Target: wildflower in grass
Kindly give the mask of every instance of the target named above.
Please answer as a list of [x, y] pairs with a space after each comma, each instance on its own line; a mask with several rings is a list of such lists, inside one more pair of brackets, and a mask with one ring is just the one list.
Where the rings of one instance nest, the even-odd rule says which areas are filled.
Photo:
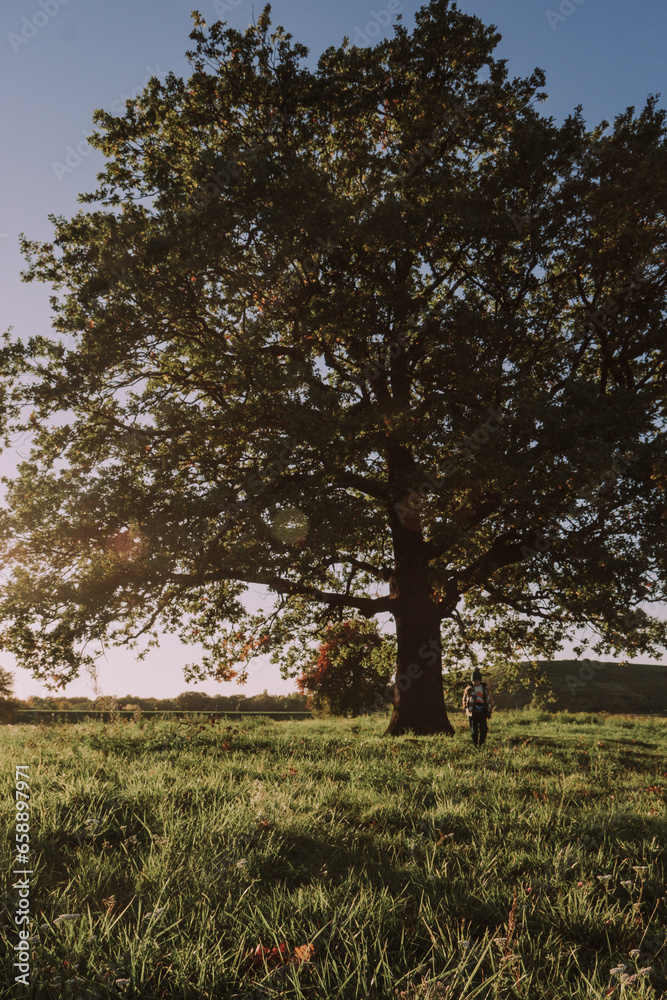
[[56, 924], [65, 921], [70, 921], [76, 919], [82, 915], [79, 913], [66, 913], [60, 915], [54, 920], [54, 924]]
[[652, 966], [648, 966], [639, 969], [637, 974], [640, 976], [646, 976], [650, 974], [653, 970]]
[[596, 877], [603, 882], [607, 882], [612, 878], [612, 874], [608, 874], [604, 875], [600, 875]]
[[641, 953], [641, 949], [637, 948], [630, 950], [629, 954], [633, 957], [638, 957]]
[[498, 937], [500, 938], [493, 939], [493, 943], [499, 945], [497, 946], [502, 946], [506, 944], [508, 939], [507, 937]]
[[622, 880], [620, 884], [625, 887], [629, 889], [634, 888], [634, 883], [630, 880]]
[[647, 871], [648, 870], [648, 866], [633, 866], [633, 870], [639, 873], [642, 873]]
[[470, 947], [471, 943], [469, 940], [465, 940], [460, 942], [460, 946], [465, 949], [467, 949]]
[[619, 975], [626, 971], [627, 966], [621, 965], [610, 969], [610, 975]]
[[165, 906], [158, 908], [154, 911], [150, 911], [144, 915], [148, 918], [160, 915], [166, 911], [167, 907], [165, 904]]

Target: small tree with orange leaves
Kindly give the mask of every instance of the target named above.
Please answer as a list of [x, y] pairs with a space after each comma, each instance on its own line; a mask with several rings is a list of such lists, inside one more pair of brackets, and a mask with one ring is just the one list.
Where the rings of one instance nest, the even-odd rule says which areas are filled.
[[308, 707], [323, 714], [355, 717], [373, 708], [377, 702], [377, 694], [383, 693], [391, 678], [395, 661], [395, 645], [392, 637], [382, 636], [374, 621], [351, 619], [342, 622], [332, 623], [327, 627], [324, 640], [311, 660], [296, 681], [299, 691], [308, 695]]

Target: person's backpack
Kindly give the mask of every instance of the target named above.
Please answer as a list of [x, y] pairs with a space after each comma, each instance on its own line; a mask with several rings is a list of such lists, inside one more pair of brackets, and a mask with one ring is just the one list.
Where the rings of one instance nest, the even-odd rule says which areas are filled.
[[491, 714], [491, 710], [488, 703], [488, 689], [486, 683], [482, 681], [472, 684], [474, 699], [472, 709], [474, 716], [483, 713], [489, 718]]

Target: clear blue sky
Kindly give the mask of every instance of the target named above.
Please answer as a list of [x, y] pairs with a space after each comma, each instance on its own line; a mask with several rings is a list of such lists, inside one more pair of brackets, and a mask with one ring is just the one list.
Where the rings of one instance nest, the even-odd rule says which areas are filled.
[[[21, 338], [49, 330], [48, 288], [22, 284], [19, 275], [23, 263], [18, 250], [18, 233], [42, 240], [52, 236], [47, 214], [71, 216], [78, 208], [77, 193], [92, 189], [103, 158], [85, 143], [95, 108], [120, 111], [125, 98], [136, 94], [151, 73], [163, 78], [168, 71], [187, 76], [191, 4], [178, 0], [6, 0], [0, 11], [0, 87], [3, 94], [0, 232], [1, 329], [12, 327]], [[631, 104], [641, 109], [649, 93], [662, 93], [661, 107], [667, 99], [667, 62], [664, 56], [667, 19], [665, 0], [579, 0], [545, 3], [541, 0], [460, 0], [460, 9], [496, 26], [503, 37], [495, 55], [507, 59], [510, 76], [525, 76], [538, 66], [546, 71], [549, 100], [540, 110], [560, 120], [581, 103], [588, 125], [613, 118]], [[354, 45], [387, 33], [389, 1], [275, 0], [271, 17], [309, 47], [312, 61], [325, 48], [348, 36]], [[102, 693], [172, 696], [187, 688], [180, 669], [194, 654], [171, 640], [138, 666], [129, 653], [111, 653], [98, 674]], [[258, 15], [264, 5], [245, 0], [201, 0], [198, 9], [209, 23], [219, 18], [242, 30]], [[259, 660], [242, 692], [293, 690], [293, 682], [282, 682], [277, 668]], [[16, 693], [22, 697], [44, 690], [24, 672], [16, 671]], [[410, 28], [420, 3], [404, 0], [399, 4], [405, 26]], [[91, 683], [85, 677], [68, 688], [67, 694], [91, 694]], [[235, 685], [208, 683], [198, 689], [226, 693], [237, 690]], [[9, 453], [0, 456], [0, 470], [10, 473], [16, 457]], [[0, 662], [12, 669], [11, 659], [4, 657]]]

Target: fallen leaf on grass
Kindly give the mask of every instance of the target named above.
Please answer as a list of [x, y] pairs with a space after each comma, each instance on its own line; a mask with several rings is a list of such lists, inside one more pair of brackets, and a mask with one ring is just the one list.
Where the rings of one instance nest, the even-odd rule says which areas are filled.
[[287, 942], [283, 940], [278, 947], [274, 946], [271, 948], [262, 946], [260, 942], [254, 950], [245, 954], [244, 958], [251, 969], [257, 969], [266, 964], [268, 968], [272, 969], [289, 962], [290, 958]]
[[309, 943], [302, 946], [297, 946], [294, 948], [295, 958], [298, 964], [309, 961], [315, 955], [315, 950], [312, 943]]
[[270, 970], [289, 964], [300, 965], [311, 960], [315, 953], [315, 949], [312, 943], [294, 947], [292, 955], [286, 941], [282, 941], [278, 946], [269, 947], [258, 944], [254, 951], [246, 953], [244, 957], [248, 971], [257, 970], [265, 966]]

